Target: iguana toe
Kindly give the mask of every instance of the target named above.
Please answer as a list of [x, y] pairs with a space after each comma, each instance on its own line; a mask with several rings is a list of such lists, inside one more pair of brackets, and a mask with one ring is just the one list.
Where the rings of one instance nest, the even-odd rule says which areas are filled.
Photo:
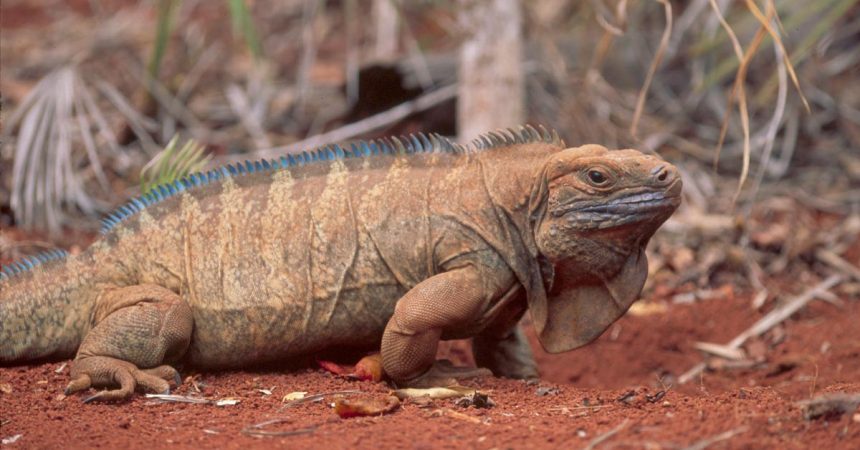
[[178, 387], [182, 384], [182, 378], [179, 372], [174, 368], [168, 365], [162, 365], [157, 367], [149, 369], [143, 369], [142, 372], [157, 377], [166, 381], [172, 381], [174, 385]]
[[168, 381], [181, 381], [178, 372], [170, 366], [162, 366], [141, 370], [129, 362], [107, 357], [87, 357], [75, 361], [72, 372], [75, 378], [66, 389], [66, 393], [73, 393], [92, 387], [113, 387], [119, 385], [118, 389], [101, 391], [85, 399], [83, 403], [124, 401], [130, 398], [136, 389], [143, 391], [170, 394], [170, 385]]
[[489, 369], [483, 368], [457, 367], [447, 360], [437, 360], [428, 371], [423, 374], [402, 383], [406, 386], [420, 388], [451, 386], [457, 384], [459, 380], [489, 376], [494, 375]]
[[72, 394], [89, 388], [92, 386], [92, 380], [88, 375], [84, 374], [79, 376], [74, 379], [69, 383], [64, 391], [64, 395], [68, 396]]

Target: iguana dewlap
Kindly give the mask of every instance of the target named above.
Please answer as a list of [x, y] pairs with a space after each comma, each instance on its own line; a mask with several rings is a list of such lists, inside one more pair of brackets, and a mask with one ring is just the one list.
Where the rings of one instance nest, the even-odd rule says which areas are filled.
[[0, 277], [0, 363], [7, 365], [42, 358], [75, 356], [69, 392], [96, 386], [120, 386], [94, 396], [101, 400], [126, 399], [137, 385], [162, 393], [177, 373], [168, 363], [184, 361], [203, 368], [243, 367], [263, 362], [280, 361], [332, 348], [381, 348], [384, 371], [399, 385], [433, 385], [481, 372], [434, 362], [439, 339], [473, 337], [476, 362], [501, 376], [528, 377], [537, 375], [529, 347], [516, 325], [528, 308], [541, 343], [550, 353], [569, 350], [590, 342], [626, 311], [639, 294], [648, 272], [644, 249], [650, 237], [680, 204], [681, 180], [673, 165], [634, 150], [608, 150], [596, 144], [566, 149], [555, 133], [526, 128], [488, 133], [465, 148], [436, 135], [357, 143], [347, 148], [334, 145], [312, 152], [195, 174], [130, 201], [105, 220], [104, 236], [80, 255], [44, 254], [7, 267]]

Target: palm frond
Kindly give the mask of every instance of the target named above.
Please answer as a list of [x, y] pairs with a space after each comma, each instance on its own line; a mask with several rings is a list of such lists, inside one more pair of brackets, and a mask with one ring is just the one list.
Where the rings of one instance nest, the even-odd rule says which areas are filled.
[[148, 162], [141, 171], [140, 181], [141, 185], [141, 192], [147, 192], [156, 186], [169, 183], [201, 169], [208, 163], [210, 156], [204, 153], [204, 147], [193, 139], [187, 141], [180, 147], [178, 136], [174, 136], [160, 153]]
[[[53, 233], [58, 232], [65, 219], [65, 210], [75, 209], [91, 214], [102, 208], [100, 202], [86, 192], [84, 187], [87, 180], [93, 176], [106, 192], [109, 186], [100, 161], [100, 151], [119, 149], [116, 138], [87, 83], [83, 80], [76, 65], [61, 66], [44, 77], [26, 97], [7, 123], [5, 141], [15, 146], [11, 150], [13, 160], [11, 206], [17, 224], [24, 228], [44, 228]], [[16, 139], [8, 139], [8, 134], [17, 129]], [[78, 151], [78, 137], [84, 150]]]

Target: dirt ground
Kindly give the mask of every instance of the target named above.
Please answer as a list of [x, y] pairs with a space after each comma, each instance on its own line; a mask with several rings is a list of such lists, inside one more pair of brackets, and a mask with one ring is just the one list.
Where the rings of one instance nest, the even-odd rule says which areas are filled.
[[[392, 388], [386, 384], [344, 379], [318, 368], [271, 368], [232, 372], [201, 372], [181, 367], [185, 381], [174, 394], [214, 400], [204, 404], [163, 402], [138, 395], [121, 404], [85, 404], [81, 401], [94, 391], [66, 397], [62, 392], [69, 380], [69, 360], [0, 369], [0, 448], [305, 448], [580, 448], [716, 449], [771, 448], [860, 449], [860, 411], [806, 420], [799, 402], [828, 393], [860, 393], [860, 300], [840, 292], [832, 301], [815, 300], [782, 324], [745, 347], [756, 364], [734, 367], [725, 360], [713, 360], [708, 369], [688, 383], [680, 384], [677, 377], [704, 359], [695, 342], [727, 343], [774, 307], [773, 301], [758, 309], [751, 306], [754, 295], [725, 283], [711, 299], [676, 305], [658, 289], [651, 289], [642, 303], [606, 331], [594, 344], [555, 356], [544, 353], [527, 326], [542, 376], [538, 383], [488, 378], [465, 383], [487, 394], [495, 405], [489, 408], [460, 407], [451, 399], [426, 403], [407, 400], [391, 413], [375, 417], [339, 418], [331, 405], [339, 398], [386, 398]], [[46, 61], [55, 58], [51, 48], [71, 39], [72, 28], [43, 34], [61, 15], [21, 0], [4, 5], [0, 23], [8, 43], [16, 30], [33, 31], [6, 52], [6, 64], [24, 74], [2, 79], [6, 107], [20, 103], [38, 79], [23, 69], [45, 71], [42, 65], [27, 62], [41, 47]], [[439, 354], [462, 364], [471, 360], [465, 343], [445, 344]], [[52, 243], [68, 249], [86, 244], [94, 236], [75, 231]], [[800, 293], [820, 280], [799, 276], [786, 280], [785, 293]], [[0, 239], [18, 242], [35, 237], [0, 229]], [[104, 2], [104, 18], [132, 1]], [[298, 391], [321, 401], [292, 402], [283, 398]], [[860, 244], [844, 255], [854, 266], [860, 265]], [[65, 3], [86, 15], [91, 2], [77, 0]], [[784, 240], [801, 241], [791, 221]], [[341, 47], [322, 48], [319, 55], [340, 54]], [[785, 258], [800, 259], [801, 250], [793, 249]], [[89, 36], [91, 21], [77, 27]], [[275, 54], [274, 60], [293, 61], [285, 54]], [[822, 138], [822, 147], [840, 147]], [[767, 231], [777, 219], [765, 218]], [[810, 151], [824, 160], [830, 153]], [[213, 401], [234, 399], [221, 407]], [[822, 184], [831, 179], [815, 173]], [[842, 220], [845, 208], [831, 220]], [[42, 2], [52, 8], [63, 2]], [[789, 209], [792, 218], [804, 217]], [[295, 48], [282, 45], [283, 53]], [[50, 248], [48, 240], [36, 238]]]
[[[199, 394], [188, 381], [174, 393], [216, 399], [239, 399], [236, 405], [166, 403], [138, 396], [124, 404], [82, 404], [83, 396], [62, 396], [68, 377], [68, 361], [0, 369], [1, 438], [8, 448], [129, 448], [174, 447], [258, 448], [274, 446], [344, 448], [762, 448], [860, 448], [860, 413], [806, 421], [797, 402], [827, 392], [860, 392], [860, 341], [857, 330], [860, 302], [849, 299], [836, 304], [815, 301], [761, 341], [762, 363], [752, 368], [708, 370], [692, 382], [680, 386], [674, 379], [702, 358], [691, 345], [696, 341], [724, 343], [762, 316], [751, 308], [749, 296], [726, 296], [689, 305], [665, 305], [656, 301], [621, 319], [594, 344], [566, 354], [550, 355], [536, 351], [543, 376], [539, 383], [487, 378], [468, 383], [489, 394], [496, 406], [483, 409], [457, 407], [452, 400], [436, 400], [426, 405], [407, 400], [395, 412], [383, 416], [340, 419], [330, 406], [337, 395], [324, 395], [324, 401], [286, 405], [282, 397], [297, 390], [311, 395], [345, 391], [361, 391], [346, 398], [383, 397], [391, 390], [386, 384], [346, 380], [317, 368], [207, 373], [185, 371], [203, 391]], [[250, 426], [275, 419], [284, 419], [259, 430], [290, 433], [282, 436], [254, 436], [247, 434]], [[455, 361], [466, 358], [463, 344], [454, 344], [443, 351]]]

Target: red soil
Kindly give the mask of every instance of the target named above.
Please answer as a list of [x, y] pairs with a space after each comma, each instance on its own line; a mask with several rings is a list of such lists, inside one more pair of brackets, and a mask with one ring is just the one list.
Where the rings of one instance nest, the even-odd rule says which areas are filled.
[[[596, 448], [685, 447], [730, 431], [730, 435], [713, 443], [709, 448], [860, 448], [860, 414], [806, 421], [797, 402], [825, 392], [860, 392], [860, 336], [857, 325], [860, 302], [849, 299], [839, 306], [816, 301], [749, 349], [762, 355], [763, 363], [754, 369], [707, 371], [687, 385], [676, 385], [674, 379], [702, 358], [691, 346], [697, 340], [724, 344], [763, 315], [751, 309], [748, 298], [722, 298], [686, 305], [670, 305], [665, 311], [624, 317], [592, 345], [566, 354], [548, 355], [536, 350], [544, 380], [537, 384], [498, 379], [477, 380], [470, 384], [488, 393], [497, 406], [488, 409], [460, 408], [450, 400], [437, 400], [428, 406], [406, 400], [397, 411], [385, 416], [341, 419], [332, 411], [332, 396], [286, 409], [281, 399], [290, 392], [305, 391], [310, 395], [345, 390], [362, 390], [361, 396], [382, 398], [391, 389], [383, 383], [349, 381], [316, 369], [192, 373], [203, 394], [196, 394], [188, 381], [174, 393], [241, 400], [239, 404], [227, 406], [159, 402], [139, 396], [124, 404], [82, 404], [82, 396], [63, 397], [62, 391], [69, 378], [66, 362], [0, 369], [0, 386], [12, 392], [0, 394], [0, 439], [22, 435], [8, 448], [92, 448], [200, 447], [237, 448], [277, 446], [348, 448], [410, 447], [417, 448], [583, 448], [602, 434], [621, 427]], [[249, 426], [280, 417], [286, 421], [264, 428], [268, 431], [304, 430], [303, 434], [255, 438], [242, 432]], [[447, 351], [456, 359], [464, 358], [464, 345], [456, 344]]]

